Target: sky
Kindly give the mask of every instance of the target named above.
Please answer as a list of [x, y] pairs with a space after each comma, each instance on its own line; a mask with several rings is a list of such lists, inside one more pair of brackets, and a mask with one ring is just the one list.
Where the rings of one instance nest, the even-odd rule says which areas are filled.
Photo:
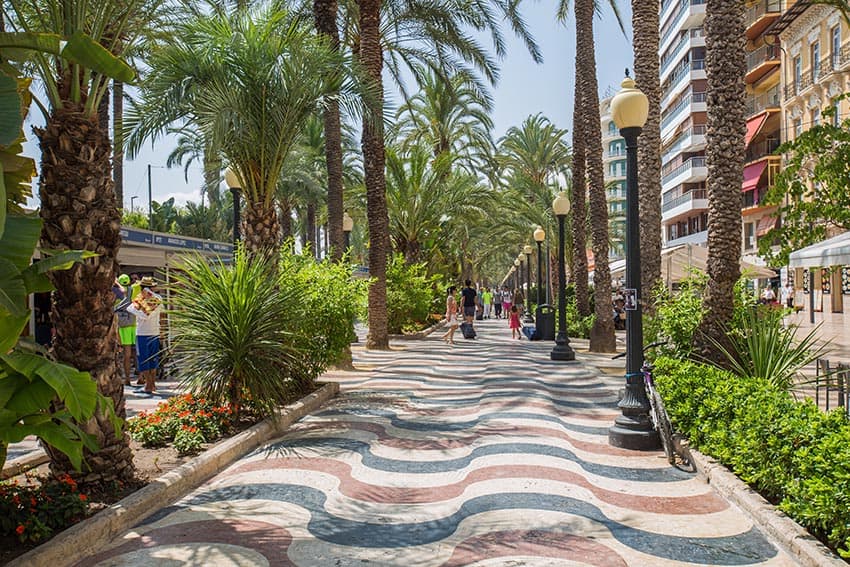
[[[556, 2], [549, 0], [533, 0], [523, 3], [523, 11], [528, 27], [541, 49], [544, 60], [542, 64], [535, 64], [521, 41], [506, 30], [507, 55], [501, 63], [500, 80], [492, 91], [495, 104], [493, 114], [494, 136], [497, 140], [512, 126], [521, 124], [526, 117], [539, 113], [549, 118], [556, 126], [570, 130], [572, 122], [575, 48], [573, 18], [564, 26], [555, 20]], [[190, 166], [187, 181], [182, 167], [165, 168], [167, 157], [176, 145], [172, 137], [158, 140], [155, 148], [147, 143], [135, 160], [125, 160], [124, 181], [125, 207], [130, 208], [132, 196], [135, 207], [146, 211], [148, 204], [147, 165], [151, 165], [151, 181], [153, 200], [160, 202], [172, 197], [181, 205], [188, 200], [199, 201], [202, 182], [202, 170], [199, 164]], [[609, 87], [618, 89], [625, 67], [632, 68], [632, 46], [630, 40], [623, 35], [607, 2], [603, 2], [604, 8], [600, 17], [595, 20], [597, 74], [600, 92]], [[631, 33], [629, 2], [620, 0], [621, 13], [630, 39]], [[24, 152], [38, 160], [38, 147], [29, 132], [30, 140], [25, 146]], [[36, 123], [40, 120], [39, 111], [35, 110], [30, 115]]]

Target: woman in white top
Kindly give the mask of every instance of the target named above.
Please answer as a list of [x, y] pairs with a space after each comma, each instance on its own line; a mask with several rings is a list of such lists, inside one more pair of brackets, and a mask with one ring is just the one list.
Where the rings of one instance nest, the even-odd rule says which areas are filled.
[[458, 305], [455, 297], [456, 289], [455, 285], [448, 288], [446, 304], [446, 312], [445, 316], [447, 321], [448, 331], [441, 338], [448, 344], [454, 344], [453, 336], [459, 325], [458, 318]]
[[151, 290], [157, 284], [152, 277], [145, 277], [140, 281], [141, 293], [126, 310], [136, 316], [136, 323], [137, 327], [136, 338], [138, 370], [145, 384], [144, 391], [151, 394], [156, 393], [155, 380], [158, 368], [158, 358], [160, 350], [160, 329], [161, 297]]

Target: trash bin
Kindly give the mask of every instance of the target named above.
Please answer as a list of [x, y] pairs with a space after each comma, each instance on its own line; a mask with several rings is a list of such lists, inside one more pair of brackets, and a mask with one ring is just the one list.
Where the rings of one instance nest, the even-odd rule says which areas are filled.
[[536, 319], [535, 323], [538, 337], [541, 340], [553, 341], [555, 338], [555, 311], [553, 307], [547, 304], [544, 304], [537, 307], [536, 312]]

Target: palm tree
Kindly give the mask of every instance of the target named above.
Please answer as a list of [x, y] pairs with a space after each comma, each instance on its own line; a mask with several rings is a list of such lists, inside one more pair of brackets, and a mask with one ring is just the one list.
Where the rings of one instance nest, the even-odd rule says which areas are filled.
[[[590, 315], [587, 251], [587, 203], [586, 166], [586, 137], [584, 127], [584, 116], [586, 112], [585, 100], [577, 75], [576, 79], [573, 118], [573, 150], [575, 158], [571, 170], [572, 179], [571, 202], [572, 226], [572, 248], [573, 252], [570, 267], [575, 290], [578, 314], [582, 317], [586, 317]], [[577, 52], [576, 57], [576, 69], [580, 67], [579, 56]]]
[[599, 103], [595, 64], [595, 51], [593, 35], [593, 19], [596, 6], [594, 0], [575, 0], [576, 34], [576, 82], [581, 87], [584, 112], [583, 121], [586, 163], [589, 185], [589, 209], [594, 260], [594, 310], [596, 317], [590, 333], [590, 351], [595, 352], [613, 352], [616, 348], [613, 319], [613, 305], [611, 295], [611, 281], [608, 263], [608, 209], [604, 179], [602, 156], [601, 127], [598, 115]]
[[719, 356], [713, 344], [728, 344], [725, 332], [732, 320], [734, 287], [740, 276], [740, 265], [742, 221], [740, 211], [740, 181], [743, 175], [745, 124], [745, 13], [744, 4], [736, 0], [708, 0], [706, 6], [705, 30], [706, 34], [707, 113], [707, 139], [706, 162], [708, 170], [708, 256], [707, 269], [709, 280], [704, 298], [705, 313], [701, 330], [695, 337], [695, 345], [702, 356], [715, 358]]
[[143, 96], [132, 118], [131, 147], [137, 147], [141, 140], [158, 136], [172, 125], [192, 121], [210, 146], [219, 150], [241, 181], [246, 201], [244, 240], [249, 251], [255, 252], [275, 246], [279, 239], [279, 223], [274, 201], [275, 189], [287, 157], [307, 119], [318, 107], [320, 100], [334, 97], [342, 86], [343, 59], [314, 37], [298, 19], [279, 9], [267, 7], [259, 11], [237, 12], [231, 16], [218, 13], [198, 16], [179, 26], [173, 42], [153, 50], [149, 61], [150, 73], [143, 86]]
[[[638, 144], [638, 170], [641, 254], [641, 286], [646, 298], [654, 288], [661, 277], [661, 175], [660, 102], [661, 94], [659, 68], [659, 0], [631, 0], [635, 56], [634, 65], [636, 84], [649, 99], [649, 113]], [[642, 308], [646, 312], [654, 312], [654, 304], [650, 301], [642, 301]]]
[[[77, 264], [67, 270], [47, 273], [56, 288], [52, 319], [55, 325], [54, 352], [57, 359], [90, 373], [100, 393], [111, 399], [119, 416], [125, 416], [123, 387], [115, 372], [116, 337], [111, 289], [117, 270], [116, 256], [120, 243], [120, 215], [116, 205], [110, 167], [111, 146], [107, 130], [98, 123], [98, 108], [108, 89], [108, 77], [61, 58], [43, 55], [33, 59], [33, 68], [41, 80], [47, 101], [45, 128], [34, 129], [41, 149], [40, 186], [40, 214], [44, 221], [41, 239], [42, 249], [63, 250], [73, 249], [97, 252], [98, 256]], [[21, 0], [2, 4], [2, 10], [5, 23], [17, 31], [54, 33], [65, 39], [78, 32], [88, 33], [92, 39], [119, 57], [138, 39], [138, 30], [129, 28], [126, 22], [140, 18], [152, 18], [159, 4], [152, 0], [133, 0], [90, 2], [79, 0]], [[134, 471], [128, 436], [117, 433], [106, 412], [102, 409], [82, 428], [95, 437], [101, 448], [96, 457], [88, 459], [91, 470], [85, 477], [89, 483], [123, 481], [132, 478]], [[74, 473], [67, 457], [48, 448], [53, 471]], [[130, 73], [119, 77], [123, 80], [133, 79]]]

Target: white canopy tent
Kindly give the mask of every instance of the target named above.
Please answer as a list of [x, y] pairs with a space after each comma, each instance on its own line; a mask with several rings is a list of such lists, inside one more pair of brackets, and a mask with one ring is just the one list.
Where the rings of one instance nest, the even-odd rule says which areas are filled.
[[789, 268], [812, 268], [850, 265], [850, 231], [826, 240], [792, 252], [789, 257]]
[[[661, 253], [662, 259], [662, 278], [669, 288], [672, 283], [684, 280], [693, 272], [706, 272], [708, 252], [706, 247], [690, 244], [684, 244], [663, 249]], [[739, 264], [743, 275], [755, 278], [772, 278], [776, 276], [776, 272], [769, 268], [753, 264], [742, 260]], [[625, 260], [619, 260], [610, 264], [611, 279], [625, 276]]]

